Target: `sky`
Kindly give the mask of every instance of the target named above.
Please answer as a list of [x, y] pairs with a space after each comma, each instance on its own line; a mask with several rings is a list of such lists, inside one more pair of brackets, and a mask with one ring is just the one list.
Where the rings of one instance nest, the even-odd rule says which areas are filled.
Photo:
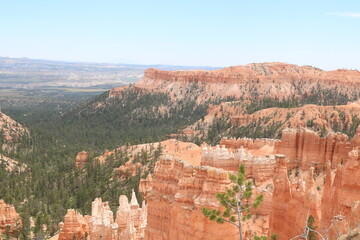
[[222, 67], [259, 62], [283, 62], [304, 65], [311, 65], [327, 70], [342, 68], [353, 69], [360, 69], [360, 0], [354, 0], [233, 0], [162, 0], [97, 0], [0, 0], [0, 57], [23, 57], [54, 60], [145, 64], [158, 64], [208, 66]]

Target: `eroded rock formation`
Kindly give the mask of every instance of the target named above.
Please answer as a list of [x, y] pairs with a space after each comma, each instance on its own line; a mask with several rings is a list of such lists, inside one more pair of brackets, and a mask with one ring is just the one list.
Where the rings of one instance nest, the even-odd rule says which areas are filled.
[[133, 193], [130, 203], [125, 195], [121, 195], [119, 199], [119, 207], [116, 216], [116, 220], [114, 220], [114, 215], [109, 206], [108, 202], [103, 202], [101, 198], [96, 198], [92, 203], [92, 212], [91, 216], [84, 216], [72, 209], [69, 209], [65, 217], [64, 222], [60, 224], [61, 230], [59, 236], [59, 240], [68, 240], [79, 239], [96, 240], [100, 239], [109, 240], [134, 240], [143, 239], [146, 225], [147, 223], [147, 208], [144, 201], [143, 204], [141, 208], [140, 208], [134, 192]]
[[83, 168], [87, 162], [88, 160], [89, 154], [85, 151], [81, 151], [83, 152], [79, 152], [76, 157], [75, 162], [75, 166], [78, 168]]
[[[145, 190], [144, 194], [147, 200], [148, 208], [148, 224], [145, 233], [145, 239], [185, 239], [189, 240], [194, 239], [234, 239], [238, 236], [237, 229], [230, 225], [225, 224], [220, 226], [215, 222], [210, 221], [203, 216], [202, 211], [202, 207], [220, 208], [218, 201], [215, 197], [215, 193], [225, 191], [229, 185], [228, 172], [222, 169], [210, 167], [195, 167], [186, 162], [168, 156], [164, 156], [156, 165], [153, 178], [144, 181], [141, 185], [141, 189]], [[245, 226], [245, 231], [250, 230], [259, 234], [263, 233], [267, 231], [268, 219], [262, 218], [263, 214], [269, 215], [268, 208], [264, 204], [264, 208], [256, 210], [257, 217], [250, 221], [258, 222], [254, 228], [252, 224]], [[151, 180], [151, 188], [148, 187]]]
[[[144, 192], [148, 205], [148, 225], [145, 236], [150, 239], [233, 239], [236, 234], [236, 228], [226, 224], [220, 226], [204, 218], [201, 213], [201, 208], [205, 206], [215, 208], [219, 206], [214, 194], [225, 190], [230, 185], [227, 177], [228, 171], [236, 171], [240, 163], [244, 163], [248, 172], [248, 177], [255, 179], [255, 193], [262, 193], [265, 199], [259, 208], [253, 213], [255, 217], [243, 225], [245, 236], [251, 236], [250, 231], [269, 235], [277, 234], [280, 239], [289, 239], [302, 233], [308, 217], [312, 214], [319, 232], [324, 235], [329, 234], [331, 240], [355, 227], [360, 218], [359, 202], [360, 196], [360, 187], [358, 183], [360, 170], [359, 133], [350, 141], [343, 134], [331, 133], [322, 138], [312, 131], [304, 129], [285, 129], [281, 141], [274, 141], [275, 152], [284, 154], [274, 154], [269, 166], [266, 161], [256, 161], [254, 156], [249, 155], [249, 149], [242, 147], [251, 140], [243, 141], [238, 141], [239, 145], [234, 145], [233, 141], [225, 140], [221, 141], [236, 149], [228, 149], [220, 146], [214, 147], [204, 146], [201, 159], [201, 165], [209, 165], [213, 167], [195, 167], [186, 162], [167, 156], [163, 158], [157, 163], [153, 176], [149, 175], [147, 179], [142, 181], [139, 189]], [[267, 178], [260, 178], [259, 173], [263, 174]], [[263, 144], [269, 144], [264, 139]]]
[[233, 171], [238, 171], [240, 164], [244, 164], [246, 169], [247, 177], [254, 177], [256, 184], [261, 183], [272, 178], [275, 166], [275, 159], [274, 155], [268, 155], [255, 157], [251, 154], [249, 150], [244, 148], [243, 146], [233, 152], [228, 150], [224, 144], [221, 148], [218, 144], [214, 150], [212, 147], [204, 146], [203, 149], [201, 159], [201, 166], [209, 166], [226, 170]]
[[147, 224], [147, 207], [144, 201], [141, 208], [140, 208], [134, 192], [133, 190], [132, 197], [130, 203], [125, 195], [120, 196], [119, 201], [119, 206], [118, 210], [116, 214], [116, 222], [119, 228], [120, 232], [120, 239], [143, 239], [145, 235], [145, 228]]
[[281, 141], [275, 144], [275, 152], [286, 155], [289, 162], [290, 169], [296, 165], [301, 166], [302, 170], [308, 169], [312, 166], [317, 166], [324, 170], [326, 161], [330, 160], [333, 167], [335, 167], [339, 164], [344, 164], [348, 156], [349, 150], [350, 152], [352, 143], [348, 141], [348, 137], [341, 133], [329, 133], [323, 139], [315, 132], [305, 128], [300, 128], [296, 129], [283, 129]]
[[121, 179], [126, 179], [131, 176], [135, 176], [137, 171], [141, 170], [142, 164], [138, 162], [139, 163], [132, 164], [130, 160], [123, 165], [118, 168], [115, 169], [115, 174]]
[[59, 240], [66, 240], [81, 239], [85, 239], [88, 235], [89, 231], [88, 222], [87, 222], [85, 217], [83, 217], [80, 213], [73, 209], [69, 209], [66, 214], [64, 218], [64, 223], [61, 223], [62, 229], [60, 233], [59, 234]]
[[8, 230], [9, 234], [11, 234], [18, 230], [22, 228], [22, 223], [21, 219], [19, 215], [16, 211], [14, 206], [9, 204], [5, 204], [4, 200], [0, 199], [0, 234], [5, 234]]

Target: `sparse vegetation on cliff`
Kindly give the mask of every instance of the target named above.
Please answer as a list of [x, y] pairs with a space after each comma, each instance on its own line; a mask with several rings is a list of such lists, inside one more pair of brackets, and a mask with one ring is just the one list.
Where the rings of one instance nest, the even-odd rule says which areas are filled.
[[252, 195], [253, 187], [252, 182], [246, 180], [245, 167], [242, 163], [236, 176], [231, 174], [229, 178], [232, 182], [233, 186], [224, 193], [217, 193], [216, 196], [219, 201], [220, 205], [226, 210], [222, 211], [217, 209], [202, 208], [203, 215], [211, 220], [216, 222], [222, 224], [226, 222], [231, 224], [237, 227], [239, 231], [239, 239], [242, 240], [243, 239], [242, 226], [242, 221], [245, 221], [251, 218], [251, 210], [259, 206], [263, 200], [263, 195], [259, 195], [252, 199]]

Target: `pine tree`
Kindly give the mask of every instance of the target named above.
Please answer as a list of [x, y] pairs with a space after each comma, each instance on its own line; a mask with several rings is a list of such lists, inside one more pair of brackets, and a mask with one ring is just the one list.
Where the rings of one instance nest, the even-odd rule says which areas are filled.
[[240, 240], [244, 239], [243, 238], [242, 231], [242, 221], [245, 221], [251, 218], [251, 210], [259, 206], [263, 200], [263, 195], [258, 195], [253, 202], [251, 202], [252, 192], [252, 181], [246, 181], [245, 166], [241, 164], [238, 171], [237, 176], [231, 174], [229, 178], [233, 184], [232, 188], [227, 190], [225, 193], [217, 193], [216, 196], [220, 203], [225, 209], [224, 211], [213, 209], [203, 208], [202, 211], [205, 217], [209, 218], [211, 220], [221, 224], [227, 222], [235, 226], [239, 229], [239, 236]]
[[318, 239], [317, 236], [316, 232], [314, 231], [317, 227], [314, 225], [315, 221], [314, 217], [311, 214], [308, 218], [307, 222], [307, 226], [310, 230], [307, 238], [309, 240], [316, 240]]

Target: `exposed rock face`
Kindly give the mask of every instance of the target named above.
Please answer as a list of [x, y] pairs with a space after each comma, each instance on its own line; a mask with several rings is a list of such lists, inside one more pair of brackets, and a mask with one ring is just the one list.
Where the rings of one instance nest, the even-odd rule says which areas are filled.
[[[146, 239], [185, 239], [189, 240], [194, 239], [234, 239], [238, 236], [237, 229], [228, 223], [220, 226], [216, 223], [205, 218], [202, 213], [202, 207], [220, 208], [218, 201], [215, 197], [215, 193], [225, 191], [229, 185], [228, 172], [222, 169], [207, 167], [194, 167], [186, 162], [165, 156], [157, 162], [152, 180], [151, 188], [145, 187], [148, 183], [149, 179], [146, 180], [147, 184], [142, 184], [142, 189], [148, 189], [144, 192], [148, 205], [148, 223], [145, 236]], [[257, 222], [256, 227], [251, 228], [259, 234], [267, 230], [266, 223], [266, 219], [261, 218], [262, 214], [269, 214], [265, 208], [257, 211], [258, 218], [250, 221]]]
[[89, 154], [85, 151], [81, 151], [83, 152], [79, 152], [76, 157], [75, 162], [75, 166], [78, 168], [83, 168], [88, 160]]
[[269, 233], [277, 233], [280, 239], [289, 239], [301, 233], [306, 223], [307, 216], [311, 215], [314, 216], [318, 231], [324, 236], [328, 234], [330, 239], [334, 239], [340, 234], [345, 233], [350, 229], [357, 228], [360, 217], [359, 199], [360, 193], [360, 187], [358, 183], [360, 171], [360, 155], [358, 150], [354, 150], [350, 152], [346, 165], [339, 164], [336, 170], [332, 170], [330, 160], [327, 164], [326, 171], [326, 180], [324, 185], [322, 174], [316, 178], [313, 167], [308, 171], [301, 172], [299, 177], [289, 176], [285, 162], [285, 155], [277, 164], [276, 173], [274, 177], [274, 185], [273, 202], [270, 220], [270, 226]]
[[112, 239], [114, 234], [114, 239], [118, 239], [118, 226], [114, 221], [113, 213], [110, 209], [108, 202], [102, 202], [101, 198], [96, 198], [92, 203], [92, 215], [90, 219], [90, 225], [89, 223], [90, 231], [90, 239], [108, 239]]
[[6, 170], [10, 172], [20, 173], [25, 171], [27, 169], [27, 165], [23, 163], [21, 163], [13, 159], [7, 157], [1, 154], [0, 155], [0, 165], [4, 165]]
[[339, 232], [345, 233], [350, 229], [357, 228], [360, 217], [360, 205], [359, 207], [360, 200], [359, 198], [360, 194], [360, 186], [359, 182], [360, 176], [360, 153], [359, 149], [354, 149], [349, 154], [348, 162], [344, 165], [338, 165], [335, 174], [331, 174], [330, 168], [328, 166], [324, 192], [321, 208], [323, 213], [321, 223], [324, 228], [330, 225], [335, 216], [343, 216], [344, 220], [340, 221], [331, 231], [331, 236], [337, 236]]
[[59, 240], [64, 240], [83, 239], [87, 239], [84, 237], [88, 236], [89, 231], [88, 224], [88, 223], [84, 217], [79, 213], [73, 209], [69, 209], [66, 214], [64, 218], [64, 223], [60, 225], [62, 225], [62, 229], [60, 233], [59, 234]]
[[244, 235], [249, 236], [249, 230], [255, 231], [259, 234], [277, 234], [280, 239], [289, 239], [301, 233], [306, 223], [307, 217], [311, 214], [315, 219], [315, 224], [324, 236], [332, 221], [332, 228], [329, 233], [331, 239], [356, 227], [360, 217], [360, 209], [359, 204], [360, 188], [358, 181], [360, 172], [359, 133], [350, 141], [341, 133], [329, 133], [324, 139], [311, 130], [301, 129], [284, 129], [282, 140], [273, 142], [266, 140], [260, 141], [267, 146], [274, 144], [275, 152], [284, 153], [268, 156], [269, 161], [259, 160], [267, 156], [255, 157], [248, 153], [252, 150], [262, 148], [261, 144], [254, 146], [255, 140], [223, 140], [231, 149], [218, 146], [214, 148], [204, 145], [201, 157], [201, 165], [209, 165], [213, 167], [195, 167], [185, 162], [164, 156], [156, 165], [154, 174], [141, 182], [140, 189], [145, 195], [148, 205], [148, 226], [145, 231], [147, 239], [233, 239], [236, 235], [236, 230], [230, 225], [225, 224], [220, 227], [215, 223], [208, 221], [202, 216], [201, 208], [205, 206], [214, 208], [219, 207], [218, 202], [214, 196], [216, 192], [222, 192], [230, 185], [227, 178], [228, 170], [236, 171], [240, 163], [245, 164], [248, 175], [256, 180], [255, 194], [261, 192], [266, 199], [254, 213], [255, 218], [244, 224]]
[[21, 228], [22, 224], [22, 223], [21, 219], [19, 215], [16, 211], [14, 206], [5, 203], [4, 200], [0, 199], [0, 234], [5, 233], [6, 233], [8, 227], [8, 229], [10, 234], [15, 233], [13, 232]]
[[224, 145], [220, 148], [219, 144], [214, 149], [205, 145], [202, 152], [201, 163], [202, 166], [209, 166], [226, 170], [233, 171], [238, 171], [240, 164], [244, 164], [246, 169], [247, 177], [253, 177], [257, 184], [264, 182], [272, 178], [275, 166], [275, 159], [274, 155], [263, 156], [255, 157], [249, 152], [242, 146], [234, 152], [229, 151]]
[[116, 222], [119, 227], [120, 232], [120, 239], [143, 239], [145, 235], [145, 228], [147, 224], [147, 207], [144, 201], [141, 208], [140, 208], [134, 192], [133, 191], [132, 196], [130, 203], [125, 195], [120, 196], [119, 201], [119, 207], [116, 216]]
[[276, 171], [274, 177], [274, 188], [270, 221], [270, 234], [274, 233], [278, 234], [279, 239], [290, 239], [300, 234], [306, 223], [307, 216], [312, 215], [318, 221], [321, 215], [319, 210], [321, 196], [319, 195], [314, 182], [314, 170], [312, 167], [305, 175], [295, 179], [292, 183], [289, 179], [285, 157], [284, 155], [277, 155], [277, 162]]
[[121, 195], [119, 199], [119, 208], [116, 217], [116, 222], [114, 219], [113, 213], [110, 209], [108, 202], [103, 202], [101, 198], [97, 198], [92, 203], [92, 216], [84, 216], [72, 209], [69, 209], [65, 217], [64, 223], [60, 224], [62, 229], [59, 235], [59, 240], [68, 240], [79, 239], [96, 240], [100, 239], [109, 240], [134, 240], [143, 239], [146, 225], [147, 223], [147, 209], [145, 201], [140, 209], [139, 205], [134, 192], [130, 203], [125, 195]]
[[225, 138], [224, 138], [220, 141], [220, 145], [225, 147], [229, 149], [238, 149], [242, 147], [248, 150], [252, 155], [257, 156], [261, 156], [271, 154], [273, 154], [274, 147], [275, 145], [279, 140], [269, 139], [264, 138], [260, 139], [241, 138], [239, 139], [229, 138], [231, 139]]
[[141, 163], [137, 162], [139, 163], [132, 164], [130, 160], [123, 165], [118, 168], [115, 169], [115, 171], [116, 175], [120, 177], [120, 179], [126, 179], [131, 176], [135, 176], [137, 171], [141, 169], [142, 166]]
[[233, 106], [234, 109], [227, 109], [230, 113], [230, 120], [233, 125], [245, 126], [253, 122], [255, 122], [270, 116], [272, 117], [261, 125], [265, 127], [281, 122], [283, 126], [279, 129], [287, 128], [310, 127], [314, 129], [324, 129], [329, 132], [332, 131], [338, 131], [335, 129], [345, 129], [353, 124], [354, 117], [360, 118], [360, 102], [352, 102], [345, 105], [329, 106], [322, 106], [310, 104], [295, 108], [281, 108], [275, 107], [263, 109], [250, 114], [246, 113], [239, 107]]
[[282, 63], [256, 63], [240, 66], [235, 66], [217, 70], [212, 70], [204, 71], [200, 70], [184, 71], [163, 71], [155, 69], [149, 69], [145, 71], [144, 78], [172, 81], [184, 81], [188, 82], [195, 81], [211, 83], [215, 82], [234, 83], [241, 83], [258, 81], [264, 83], [269, 83], [289, 81], [295, 81], [320, 80], [321, 82], [334, 83], [342, 83], [351, 85], [351, 83], [360, 83], [360, 71], [354, 71], [341, 70], [333, 71], [325, 71], [309, 66], [300, 66]]
[[290, 162], [288, 167], [292, 168], [298, 165], [304, 170], [308, 169], [312, 166], [318, 166], [324, 170], [326, 161], [329, 160], [334, 168], [338, 164], [345, 162], [351, 149], [351, 145], [346, 135], [339, 133], [328, 133], [325, 138], [322, 138], [315, 132], [305, 128], [300, 128], [298, 129], [283, 129], [281, 141], [275, 144], [275, 152], [286, 155], [287, 158]]
[[[145, 71], [144, 78], [134, 85], [140, 89], [153, 90], [169, 93], [173, 99], [182, 98], [186, 97], [183, 90], [194, 84], [201, 90], [199, 95], [198, 102], [216, 97], [233, 97], [237, 98], [241, 96], [246, 99], [251, 98], [254, 91], [261, 97], [269, 96], [273, 97], [277, 96], [279, 99], [286, 98], [293, 96], [298, 97], [300, 93], [310, 93], [312, 88], [316, 88], [318, 84], [325, 88], [333, 88], [338, 87], [337, 90], [350, 95], [357, 91], [354, 88], [350, 89], [349, 86], [359, 86], [360, 82], [360, 72], [339, 70], [335, 71], [325, 71], [309, 66], [302, 66], [280, 63], [258, 63], [231, 67], [217, 70], [167, 71], [163, 71], [155, 69], [149, 69]], [[113, 90], [113, 95], [116, 95], [117, 90]]]
[[3, 139], [4, 143], [0, 146], [3, 150], [9, 150], [13, 149], [20, 140], [25, 136], [29, 136], [29, 132], [28, 129], [23, 126], [12, 119], [8, 116], [1, 112], [0, 113], [0, 139]]

